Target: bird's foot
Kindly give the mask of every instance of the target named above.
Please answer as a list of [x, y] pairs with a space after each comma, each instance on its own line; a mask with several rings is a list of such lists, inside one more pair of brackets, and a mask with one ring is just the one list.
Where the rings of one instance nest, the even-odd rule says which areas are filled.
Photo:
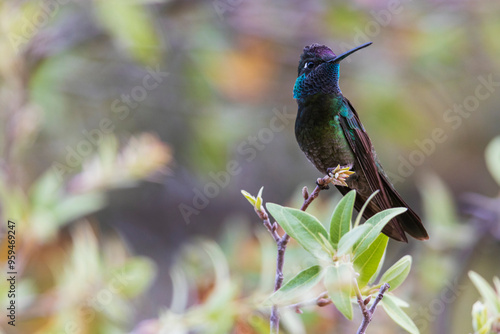
[[326, 190], [330, 189], [329, 185], [325, 183], [324, 179], [320, 178], [318, 178], [316, 182], [316, 185], [322, 190]]

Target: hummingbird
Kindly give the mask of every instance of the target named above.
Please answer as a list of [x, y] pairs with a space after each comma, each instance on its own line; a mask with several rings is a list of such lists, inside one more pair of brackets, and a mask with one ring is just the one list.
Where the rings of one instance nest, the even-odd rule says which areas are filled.
[[322, 173], [327, 174], [337, 166], [349, 166], [354, 173], [346, 179], [347, 186], [336, 186], [344, 196], [352, 189], [356, 189], [355, 208], [359, 211], [370, 195], [379, 190], [362, 215], [366, 219], [383, 210], [394, 207], [407, 207], [407, 211], [391, 220], [382, 231], [387, 236], [398, 241], [408, 242], [406, 233], [419, 240], [425, 240], [429, 237], [419, 217], [405, 202], [395, 189], [381, 165], [370, 139], [356, 111], [348, 99], [344, 97], [339, 87], [339, 72], [340, 62], [351, 54], [372, 44], [368, 42], [339, 55], [337, 55], [326, 45], [313, 44], [305, 47], [299, 61], [298, 74], [293, 91], [293, 95], [299, 105], [295, 125], [295, 135], [300, 148], [316, 168]]

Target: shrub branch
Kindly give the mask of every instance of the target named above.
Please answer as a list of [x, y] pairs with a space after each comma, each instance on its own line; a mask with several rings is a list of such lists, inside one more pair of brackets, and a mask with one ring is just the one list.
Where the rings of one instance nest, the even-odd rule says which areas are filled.
[[[286, 232], [281, 236], [279, 235], [277, 222], [271, 223], [269, 216], [262, 205], [255, 205], [255, 211], [277, 244], [277, 260], [274, 291], [280, 290], [284, 279], [283, 270], [286, 247], [291, 237]], [[301, 211], [305, 211], [308, 207], [318, 196], [321, 190], [329, 189], [328, 184], [347, 186], [345, 180], [355, 172], [350, 171], [351, 166], [345, 167], [338, 166], [330, 170], [328, 174], [322, 178], [318, 178], [316, 182], [317, 185], [311, 194], [308, 193], [307, 187], [303, 188], [302, 193], [304, 201], [301, 207]], [[277, 305], [273, 305], [271, 311], [270, 322], [271, 334], [279, 334], [279, 325], [280, 317], [278, 307]]]

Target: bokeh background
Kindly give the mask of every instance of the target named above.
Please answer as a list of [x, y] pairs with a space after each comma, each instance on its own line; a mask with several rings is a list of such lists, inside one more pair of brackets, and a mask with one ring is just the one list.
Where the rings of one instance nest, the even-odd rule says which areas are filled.
[[[291, 95], [302, 47], [315, 42], [328, 45], [337, 53], [371, 40], [374, 44], [341, 63], [341, 89], [355, 106], [395, 186], [423, 218], [432, 238], [427, 242], [391, 243], [386, 260], [387, 266], [408, 252], [414, 256], [411, 276], [398, 293], [411, 303], [408, 313], [423, 333], [471, 333], [471, 307], [479, 295], [465, 274], [474, 269], [489, 281], [500, 272], [499, 184], [494, 179], [500, 152], [493, 148], [485, 161], [486, 146], [500, 133], [500, 3], [493, 1], [281, 1], [217, 0], [211, 1], [47, 0], [43, 1], [0, 1], [0, 127], [1, 262], [5, 264], [8, 250], [7, 219], [16, 222], [17, 327], [8, 326], [2, 313], [1, 330], [5, 333], [156, 333], [168, 323], [167, 333], [204, 324], [202, 333], [266, 333], [266, 310], [253, 311], [251, 301], [272, 291], [275, 247], [239, 190], [244, 189], [254, 194], [264, 185], [264, 201], [297, 206], [302, 186], [312, 187], [319, 174], [300, 151], [293, 135], [296, 104]], [[348, 322], [332, 306], [284, 316], [285, 333], [354, 332], [360, 321]], [[327, 219], [339, 196], [331, 189], [310, 207], [311, 213]], [[299, 271], [309, 259], [293, 243], [288, 251], [285, 278]], [[379, 310], [371, 327], [372, 332], [397, 333], [402, 331]], [[0, 301], [6, 306], [8, 286], [2, 278]]]

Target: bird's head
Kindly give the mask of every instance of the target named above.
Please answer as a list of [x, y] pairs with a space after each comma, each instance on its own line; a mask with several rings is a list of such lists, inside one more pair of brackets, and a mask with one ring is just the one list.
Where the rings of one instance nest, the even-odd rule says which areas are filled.
[[294, 98], [299, 98], [303, 96], [313, 94], [322, 91], [326, 92], [332, 89], [338, 89], [338, 74], [340, 61], [355, 52], [372, 44], [373, 43], [369, 42], [352, 49], [337, 56], [329, 47], [324, 45], [314, 44], [305, 47], [299, 61], [298, 72], [298, 77], [294, 89]]

